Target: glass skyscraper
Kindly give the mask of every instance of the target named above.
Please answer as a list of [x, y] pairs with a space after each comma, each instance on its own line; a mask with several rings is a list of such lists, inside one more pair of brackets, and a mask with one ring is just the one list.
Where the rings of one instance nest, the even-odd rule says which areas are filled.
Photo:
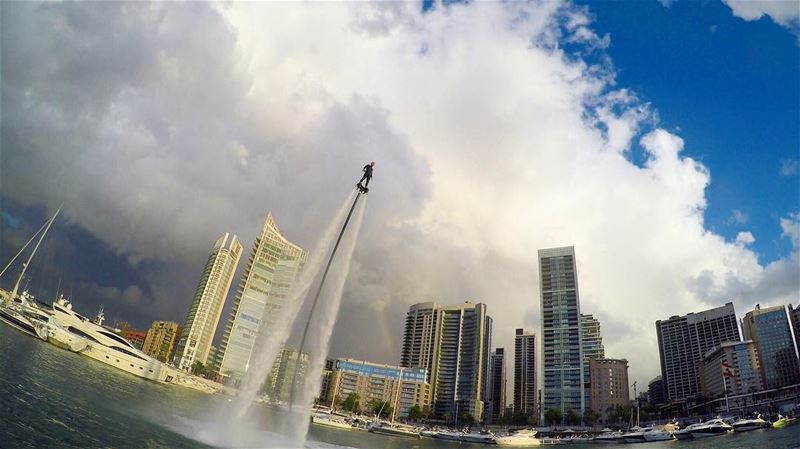
[[308, 253], [282, 236], [270, 212], [261, 233], [256, 239], [236, 296], [233, 308], [222, 339], [220, 350], [223, 354], [220, 366], [220, 374], [226, 383], [237, 385], [247, 370], [258, 332], [269, 332], [297, 275], [303, 267]]
[[538, 250], [542, 326], [543, 396], [540, 414], [542, 421], [548, 410], [554, 409], [560, 411], [563, 420], [570, 410], [577, 414], [583, 414], [585, 407], [583, 359], [581, 340], [580, 309], [574, 247], [563, 247]]
[[784, 306], [761, 308], [758, 304], [755, 310], [748, 312], [742, 320], [742, 328], [745, 338], [753, 341], [756, 351], [765, 388], [769, 389], [778, 388], [800, 382], [800, 367], [794, 345], [792, 332], [786, 310]]

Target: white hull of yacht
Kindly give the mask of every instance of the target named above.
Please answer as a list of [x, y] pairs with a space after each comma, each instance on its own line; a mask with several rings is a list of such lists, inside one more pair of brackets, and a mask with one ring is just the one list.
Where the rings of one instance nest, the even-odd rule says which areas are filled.
[[649, 442], [654, 441], [666, 441], [674, 439], [673, 435], [668, 432], [660, 430], [645, 432], [643, 436], [645, 440]]
[[37, 333], [35, 328], [30, 320], [22, 315], [12, 307], [4, 307], [0, 304], [0, 320], [13, 328], [26, 334], [38, 338], [42, 338]]
[[512, 436], [498, 437], [495, 438], [495, 443], [500, 446], [511, 447], [532, 447], [539, 446], [543, 443], [538, 438], [530, 436], [520, 436], [510, 435]]
[[160, 362], [154, 359], [148, 360], [115, 351], [113, 349], [97, 344], [90, 344], [87, 349], [81, 352], [83, 354], [91, 358], [141, 378], [159, 382], [171, 382], [175, 376], [170, 374], [168, 368]]
[[335, 428], [345, 430], [352, 430], [352, 426], [348, 423], [331, 419], [329, 418], [318, 416], [312, 416], [311, 420], [312, 424]]

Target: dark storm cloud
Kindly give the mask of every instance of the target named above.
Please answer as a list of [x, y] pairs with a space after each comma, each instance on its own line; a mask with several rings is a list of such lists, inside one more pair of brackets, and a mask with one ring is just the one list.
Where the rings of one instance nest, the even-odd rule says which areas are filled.
[[[299, 132], [284, 130], [263, 116], [271, 106], [249, 98], [250, 78], [236, 57], [237, 35], [215, 8], [207, 4], [71, 3], [45, 4], [2, 4], [2, 134], [1, 138], [2, 193], [24, 205], [44, 203], [52, 208], [63, 202], [64, 217], [89, 231], [132, 264], [125, 273], [129, 279], [109, 279], [102, 268], [114, 256], [106, 254], [70, 271], [88, 308], [105, 301], [119, 306], [108, 311], [146, 324], [147, 318], [182, 320], [205, 257], [216, 236], [226, 231], [237, 232], [247, 251], [270, 209], [288, 238], [309, 247], [355, 181], [363, 164], [376, 159], [376, 187], [371, 195], [370, 212], [383, 220], [364, 222], [365, 245], [380, 239], [381, 227], [414, 217], [427, 194], [427, 164], [413, 154], [406, 139], [388, 124], [389, 114], [373, 98], [354, 96], [346, 103], [332, 102]], [[379, 265], [367, 257], [362, 262], [369, 267]], [[62, 264], [75, 253], [61, 253]]]

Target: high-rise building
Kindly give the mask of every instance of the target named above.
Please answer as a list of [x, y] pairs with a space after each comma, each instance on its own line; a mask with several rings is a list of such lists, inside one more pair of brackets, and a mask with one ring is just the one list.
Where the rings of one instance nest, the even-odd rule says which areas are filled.
[[420, 303], [411, 306], [407, 315], [400, 366], [427, 370], [432, 390], [434, 418], [448, 419], [456, 425], [463, 416], [469, 414], [477, 421], [483, 418], [483, 406], [486, 368], [488, 361], [489, 343], [486, 308], [482, 303], [475, 304], [468, 301], [462, 304], [447, 306], [441, 306], [433, 302]]
[[484, 337], [483, 347], [484, 347], [482, 364], [484, 371], [482, 378], [483, 384], [481, 388], [482, 400], [484, 404], [484, 421], [491, 418], [491, 410], [487, 408], [490, 404], [492, 394], [491, 385], [492, 366], [491, 361], [492, 354], [491, 350], [492, 344], [493, 320], [488, 314], [485, 318], [484, 331], [483, 335]]
[[177, 343], [180, 327], [178, 323], [166, 321], [154, 321], [146, 335], [142, 350], [144, 352], [163, 362], [170, 360]]
[[505, 357], [504, 348], [496, 348], [491, 355], [490, 366], [491, 366], [490, 375], [490, 384], [489, 403], [491, 407], [491, 413], [489, 419], [491, 423], [502, 417], [505, 409], [506, 395], [506, 382]]
[[589, 362], [591, 359], [605, 358], [604, 347], [602, 341], [600, 322], [590, 314], [580, 314], [581, 326], [581, 341], [583, 357], [584, 387], [585, 406], [587, 409], [592, 408], [591, 399], [592, 395], [590, 390], [591, 382], [591, 372]]
[[224, 331], [220, 347], [222, 358], [220, 366], [220, 374], [226, 383], [237, 385], [247, 370], [257, 335], [263, 332], [269, 332], [297, 275], [301, 270], [307, 257], [307, 252], [282, 236], [270, 212], [260, 234], [255, 240], [246, 269], [240, 283], [229, 320]]
[[[723, 343], [709, 350], [703, 358], [700, 369], [701, 375], [701, 393], [710, 399], [724, 397], [726, 386], [730, 396], [756, 392], [763, 389], [763, 385], [759, 371], [759, 366], [755, 346], [751, 340], [741, 342], [729, 342]], [[723, 381], [723, 374], [726, 370], [733, 376], [726, 376]]]
[[235, 235], [226, 233], [215, 242], [204, 269], [179, 339], [175, 357], [175, 365], [182, 370], [189, 371], [197, 361], [206, 366], [209, 362], [209, 353], [222, 311], [227, 296], [242, 252], [242, 246]]
[[279, 352], [273, 364], [265, 386], [267, 393], [272, 399], [287, 402], [290, 398], [292, 385], [296, 373], [297, 376], [297, 385], [303, 385], [308, 363], [308, 355], [305, 353], [301, 353], [298, 358], [298, 351], [295, 349], [283, 347]]
[[648, 384], [648, 394], [649, 400], [651, 404], [657, 406], [665, 403], [665, 397], [664, 393], [662, 377], [657, 375], [655, 378], [651, 380]]
[[543, 396], [540, 416], [542, 421], [547, 410], [554, 409], [560, 412], [563, 420], [570, 410], [579, 415], [583, 414], [585, 410], [583, 359], [581, 344], [580, 309], [575, 254], [573, 246], [539, 250], [538, 255], [540, 278], [540, 291], [542, 322]]
[[424, 302], [410, 306], [406, 319], [400, 365], [405, 367], [425, 368], [428, 377], [427, 381], [433, 385], [433, 369], [436, 364], [437, 348], [437, 340], [439, 336], [439, 306], [433, 302]]
[[692, 313], [682, 316], [673, 316], [666, 320], [656, 320], [656, 326], [662, 375], [667, 402], [673, 403], [696, 397], [700, 392], [700, 376], [699, 367], [704, 355], [712, 348], [726, 342], [737, 342], [741, 340], [733, 304], [729, 302], [723, 306], [696, 313]]
[[764, 308], [757, 305], [755, 309], [747, 313], [742, 321], [742, 328], [745, 338], [753, 341], [758, 359], [761, 376], [766, 389], [772, 389], [794, 384], [800, 383], [800, 366], [793, 342], [794, 338], [790, 327], [786, 309], [784, 305]]
[[329, 384], [324, 397], [324, 404], [334, 407], [345, 399], [351, 393], [357, 394], [359, 398], [360, 408], [370, 414], [375, 413], [370, 407], [371, 401], [380, 401], [388, 403], [391, 407], [390, 420], [407, 417], [411, 408], [416, 405], [421, 409], [429, 409], [431, 404], [431, 385], [426, 381], [427, 375], [425, 369], [392, 366], [351, 359], [337, 359], [330, 373]]
[[588, 361], [591, 380], [590, 388], [592, 409], [599, 415], [602, 423], [609, 424], [607, 410], [613, 406], [629, 406], [628, 361], [624, 359], [593, 358]]
[[515, 412], [522, 411], [529, 417], [537, 415], [537, 383], [536, 368], [537, 364], [536, 353], [536, 338], [533, 332], [527, 333], [521, 328], [517, 328], [515, 332], [514, 384], [514, 408]]

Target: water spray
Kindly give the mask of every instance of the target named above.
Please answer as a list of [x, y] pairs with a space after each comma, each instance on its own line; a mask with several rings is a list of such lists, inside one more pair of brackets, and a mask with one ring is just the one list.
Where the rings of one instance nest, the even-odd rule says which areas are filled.
[[309, 316], [305, 324], [299, 348], [295, 358], [294, 371], [289, 400], [289, 407], [291, 411], [294, 404], [301, 356], [313, 316], [314, 311], [322, 292], [329, 271], [336, 254], [338, 248], [352, 215], [361, 196], [368, 194], [368, 188], [363, 186], [359, 182], [357, 185], [358, 192], [350, 208], [347, 216], [339, 233], [316, 292], [310, 309]]

